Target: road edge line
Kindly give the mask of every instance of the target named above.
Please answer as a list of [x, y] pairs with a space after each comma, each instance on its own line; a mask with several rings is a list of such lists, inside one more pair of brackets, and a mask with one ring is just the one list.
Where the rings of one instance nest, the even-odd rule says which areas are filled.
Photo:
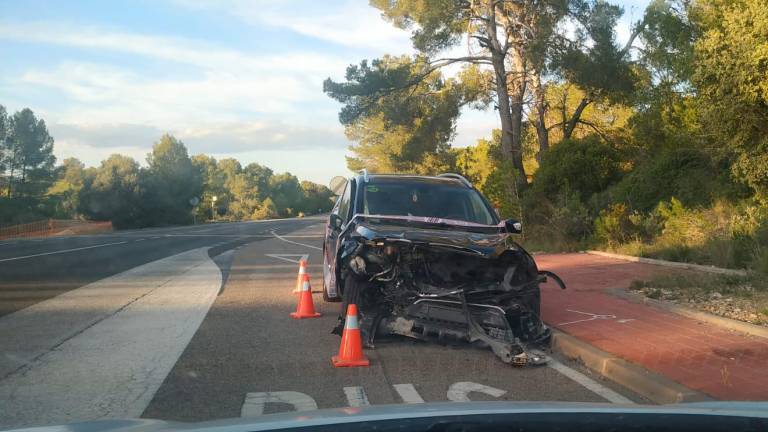
[[318, 250], [322, 250], [322, 248], [317, 246], [301, 243], [289, 240], [279, 235], [273, 230], [270, 230], [271, 234], [276, 238], [284, 242], [285, 242], [306, 247]]
[[551, 349], [560, 353], [568, 358], [580, 361], [588, 368], [600, 375], [658, 404], [670, 404], [684, 402], [694, 402], [709, 401], [714, 400], [703, 393], [693, 390], [662, 375], [648, 370], [638, 365], [619, 358], [577, 338], [560, 331], [553, 329], [551, 341]]
[[672, 303], [649, 298], [642, 295], [630, 292], [624, 289], [617, 288], [606, 290], [605, 292], [616, 297], [635, 303], [648, 305], [699, 321], [718, 326], [728, 330], [741, 332], [747, 335], [764, 338], [768, 339], [768, 328], [745, 322], [723, 317]]
[[675, 268], [700, 271], [719, 274], [742, 276], [747, 276], [746, 270], [729, 269], [711, 266], [680, 262], [662, 260], [607, 252], [595, 250], [585, 250], [584, 253], [633, 262], [637, 262]]

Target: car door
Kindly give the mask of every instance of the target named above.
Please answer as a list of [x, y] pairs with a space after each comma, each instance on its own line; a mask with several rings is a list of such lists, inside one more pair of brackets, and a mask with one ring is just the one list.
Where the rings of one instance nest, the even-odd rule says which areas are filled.
[[[333, 221], [334, 217], [329, 217], [329, 221], [326, 227], [324, 250], [323, 277], [324, 283], [324, 297], [328, 300], [336, 300], [340, 299], [340, 295], [337, 284], [336, 258], [340, 232], [342, 228], [334, 226]], [[339, 216], [342, 221], [342, 227], [349, 221], [351, 201], [354, 180], [350, 180], [347, 184], [344, 191], [330, 214]]]

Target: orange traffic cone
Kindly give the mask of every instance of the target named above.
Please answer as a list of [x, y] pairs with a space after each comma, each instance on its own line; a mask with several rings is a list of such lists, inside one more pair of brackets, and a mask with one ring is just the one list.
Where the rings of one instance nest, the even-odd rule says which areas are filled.
[[346, 318], [338, 356], [332, 356], [332, 363], [334, 367], [346, 367], [369, 366], [369, 360], [363, 355], [362, 348], [361, 335], [358, 322], [357, 307], [354, 303], [348, 305]]
[[321, 314], [315, 311], [308, 274], [304, 274], [302, 278], [302, 288], [296, 312], [291, 313], [290, 316], [295, 319], [310, 318], [315, 318], [321, 316]]
[[297, 278], [296, 286], [292, 292], [293, 294], [297, 294], [301, 293], [303, 280], [303, 276], [307, 274], [306, 268], [307, 264], [306, 260], [302, 259], [299, 262], [299, 270]]

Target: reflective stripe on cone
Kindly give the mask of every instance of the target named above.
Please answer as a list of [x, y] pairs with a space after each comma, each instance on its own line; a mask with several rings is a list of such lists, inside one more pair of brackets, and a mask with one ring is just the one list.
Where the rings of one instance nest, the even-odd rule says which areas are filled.
[[364, 355], [362, 349], [361, 335], [359, 327], [357, 307], [355, 304], [348, 304], [347, 313], [338, 356], [332, 356], [332, 363], [334, 367], [350, 367], [369, 366], [370, 362]]

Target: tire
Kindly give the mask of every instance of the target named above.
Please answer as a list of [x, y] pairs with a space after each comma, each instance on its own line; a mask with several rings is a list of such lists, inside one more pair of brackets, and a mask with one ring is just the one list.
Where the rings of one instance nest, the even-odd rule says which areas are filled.
[[358, 314], [360, 307], [359, 301], [360, 299], [360, 294], [362, 286], [362, 282], [352, 275], [350, 274], [344, 281], [344, 289], [342, 295], [342, 303], [340, 313], [342, 317], [346, 317], [347, 308], [350, 303], [358, 305]]

